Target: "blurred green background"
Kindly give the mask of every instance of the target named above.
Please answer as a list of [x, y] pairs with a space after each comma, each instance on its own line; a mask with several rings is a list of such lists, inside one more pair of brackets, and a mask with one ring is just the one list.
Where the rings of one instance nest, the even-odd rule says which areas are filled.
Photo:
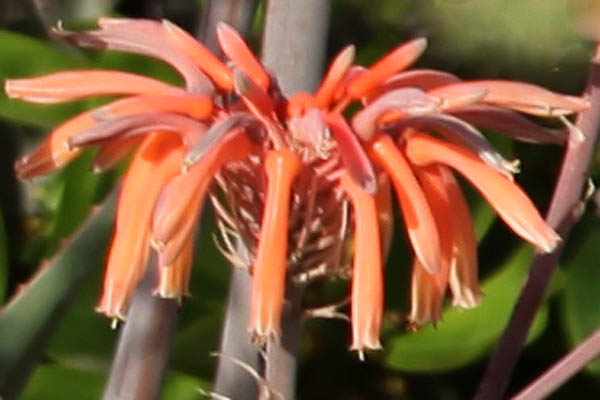
[[[298, 399], [464, 399], [473, 395], [488, 356], [510, 315], [534, 253], [516, 239], [472, 189], [464, 187], [471, 202], [480, 245], [481, 276], [486, 296], [481, 308], [470, 311], [447, 309], [443, 322], [414, 333], [405, 331], [403, 316], [408, 310], [409, 253], [399, 220], [386, 274], [387, 306], [384, 333], [385, 350], [361, 362], [348, 349], [348, 326], [342, 321], [308, 321], [303, 334], [298, 386]], [[332, 16], [328, 47], [330, 57], [349, 42], [357, 45], [357, 61], [366, 66], [410, 37], [427, 36], [430, 47], [417, 65], [446, 70], [467, 79], [488, 78], [525, 80], [561, 92], [577, 94], [582, 90], [593, 45], [577, 28], [577, 20], [594, 14], [595, 2], [547, 0], [336, 0], [332, 2]], [[0, 359], [0, 383], [4, 365], [25, 363], [24, 342], [52, 338], [21, 397], [25, 399], [96, 399], [101, 395], [117, 334], [106, 318], [93, 312], [99, 294], [106, 246], [112, 229], [109, 213], [96, 216], [86, 240], [58, 257], [61, 269], [38, 280], [33, 300], [0, 316], [0, 354], [14, 356]], [[124, 167], [97, 176], [88, 170], [94, 152], [89, 152], [59, 173], [31, 182], [21, 182], [14, 177], [13, 161], [33, 147], [54, 126], [78, 112], [98, 104], [97, 99], [58, 106], [36, 106], [8, 100], [2, 92], [0, 96], [0, 200], [0, 302], [28, 288], [27, 281], [69, 243], [68, 239], [109, 195]], [[99, 15], [116, 14], [134, 17], [168, 18], [194, 33], [205, 2], [185, 0], [50, 0], [31, 2], [4, 0], [0, 4], [0, 79], [23, 77], [74, 68], [102, 68], [130, 70], [173, 82], [178, 77], [165, 65], [147, 58], [115, 53], [82, 52], [50, 39], [45, 32], [60, 19], [72, 26], [90, 26]], [[572, 235], [544, 306], [540, 312], [509, 391], [515, 393], [600, 325], [600, 271], [596, 264], [600, 228], [593, 203]], [[211, 215], [207, 216], [193, 274], [192, 297], [184, 302], [163, 395], [164, 399], [202, 399], [197, 387], [210, 389], [216, 360], [208, 354], [217, 348], [230, 268], [214, 247], [211, 234]], [[545, 211], [561, 161], [561, 148], [515, 144], [492, 132], [488, 137], [504, 154], [522, 159], [522, 172], [516, 179]], [[552, 398], [600, 398], [600, 362], [594, 363], [560, 389]], [[346, 289], [346, 282], [318, 283], [307, 293], [306, 305], [322, 305], [340, 298]], [[250, 40], [255, 45], [260, 42], [261, 20], [258, 16]], [[38, 318], [51, 315], [56, 324], [40, 326]], [[598, 176], [600, 164], [596, 156], [593, 178]]]

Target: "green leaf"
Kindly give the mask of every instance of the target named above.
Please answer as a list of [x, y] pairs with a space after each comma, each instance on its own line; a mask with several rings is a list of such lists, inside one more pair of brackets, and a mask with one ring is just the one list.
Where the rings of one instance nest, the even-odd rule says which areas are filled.
[[[531, 248], [522, 247], [512, 255], [500, 271], [486, 281], [482, 287], [486, 295], [479, 307], [471, 310], [451, 309], [443, 314], [443, 320], [436, 328], [430, 325], [415, 333], [407, 333], [389, 339], [387, 345], [386, 363], [392, 368], [416, 372], [424, 372], [445, 371], [466, 365], [482, 357], [491, 347], [499, 337], [508, 321], [525, 279], [532, 256]], [[542, 333], [547, 323], [547, 307], [540, 310], [535, 320], [529, 339], [532, 340]]]
[[96, 194], [100, 184], [103, 179], [103, 175], [95, 174], [89, 169], [95, 153], [88, 151], [68, 165], [60, 174], [60, 178], [63, 182], [62, 191], [58, 205], [56, 214], [53, 219], [53, 224], [50, 226], [48, 234], [47, 254], [53, 254], [59, 245], [61, 240], [74, 232], [78, 226], [82, 223], [89, 214], [93, 205], [96, 200]]
[[[192, 296], [184, 300], [180, 309], [180, 317], [174, 342], [170, 365], [173, 369], [183, 372], [206, 377], [212, 377], [215, 359], [208, 354], [217, 349], [223, 311], [223, 305], [227, 290], [226, 283], [231, 267], [227, 265], [214, 245], [211, 233], [212, 227], [212, 212], [207, 212], [203, 232], [197, 248], [194, 267], [192, 272], [190, 288]], [[73, 305], [66, 314], [47, 352], [52, 359], [64, 365], [81, 368], [107, 368], [113, 355], [117, 330], [110, 330], [110, 322], [106, 317], [95, 312], [94, 308], [100, 296], [104, 268], [96, 268], [87, 280], [75, 299]]]
[[[0, 30], [0, 80], [35, 76], [66, 69], [90, 67], [88, 63], [83, 58], [75, 56], [76, 53], [60, 49], [55, 45], [20, 34], [12, 32]], [[82, 102], [54, 106], [30, 104], [20, 101], [8, 99], [3, 89], [0, 93], [0, 116], [13, 121], [37, 127], [48, 128], [61, 122], [74, 113], [82, 110]]]
[[104, 383], [106, 376], [103, 372], [81, 370], [52, 365], [53, 366], [42, 366], [36, 369], [26, 389], [20, 398], [22, 400], [48, 400], [52, 399], [73, 400], [100, 399], [102, 394]]
[[[84, 400], [101, 398], [106, 380], [106, 374], [100, 371], [72, 368], [59, 365], [48, 365], [37, 368], [32, 378], [20, 399], [25, 400]], [[197, 400], [201, 398], [199, 388], [205, 389], [209, 387], [208, 383], [188, 375], [170, 371], [166, 375], [160, 400]]]
[[198, 400], [204, 398], [200, 395], [199, 388], [206, 390], [210, 387], [209, 383], [189, 375], [173, 371], [168, 371], [166, 375], [164, 386], [162, 390], [160, 398], [163, 400], [170, 400], [174, 399], [181, 400]]
[[112, 230], [117, 194], [113, 193], [99, 213], [93, 216], [90, 220], [53, 260], [43, 266], [32, 280], [0, 313], [0, 393], [6, 400], [16, 397], [56, 329], [65, 311], [69, 306], [82, 282], [103, 257]]
[[[565, 270], [566, 282], [561, 304], [561, 309], [563, 324], [569, 345], [573, 347], [580, 343], [600, 327], [600, 291], [598, 287], [600, 280], [600, 270], [597, 265], [598, 255], [598, 239], [600, 235], [600, 226], [596, 217], [585, 218], [576, 228], [569, 241], [568, 252], [561, 263]], [[600, 359], [588, 364], [586, 371], [600, 376]]]
[[0, 303], [2, 302], [6, 294], [7, 285], [8, 277], [8, 257], [7, 238], [7, 234], [5, 229], [3, 216], [0, 211]]

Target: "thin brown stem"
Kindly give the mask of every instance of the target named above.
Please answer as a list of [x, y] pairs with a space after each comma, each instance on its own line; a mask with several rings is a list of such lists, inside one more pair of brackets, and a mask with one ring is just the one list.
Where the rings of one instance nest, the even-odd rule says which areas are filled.
[[600, 329], [597, 329], [593, 334], [575, 348], [532, 383], [511, 399], [516, 400], [537, 400], [545, 398], [559, 387], [594, 359], [600, 355]]
[[[588, 177], [588, 170], [595, 150], [600, 122], [600, 47], [598, 47], [592, 60], [585, 93], [590, 101], [592, 107], [578, 115], [575, 127], [585, 133], [586, 139], [582, 142], [575, 134], [571, 135], [546, 220], [561, 235], [564, 243], [568, 239], [571, 229], [581, 216], [583, 204], [583, 193]], [[475, 400], [491, 400], [503, 398], [508, 384], [534, 318], [544, 298], [546, 291], [564, 247], [560, 246], [551, 254], [540, 254], [535, 257], [530, 273], [508, 325], [489, 362], [475, 396]]]

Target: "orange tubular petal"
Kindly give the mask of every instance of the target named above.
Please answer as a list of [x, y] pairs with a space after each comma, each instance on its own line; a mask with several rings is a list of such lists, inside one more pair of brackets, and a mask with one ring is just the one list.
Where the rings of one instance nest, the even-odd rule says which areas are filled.
[[302, 163], [298, 155], [290, 150], [283, 149], [269, 151], [264, 162], [268, 183], [256, 257], [253, 270], [251, 305], [249, 329], [258, 341], [264, 341], [270, 338], [277, 338], [280, 334], [280, 321], [284, 298], [284, 292], [287, 261], [288, 229], [291, 188], [296, 177], [301, 171]]
[[[416, 168], [415, 172], [419, 179], [424, 194], [429, 204], [437, 226], [440, 239], [442, 260], [440, 274], [430, 275], [425, 269], [422, 263], [416, 258], [413, 264], [411, 284], [411, 309], [408, 319], [418, 326], [430, 322], [437, 323], [441, 317], [441, 310], [448, 283], [448, 277], [454, 255], [453, 250], [454, 245], [452, 212], [454, 212], [444, 183], [436, 173], [435, 166], [425, 168]], [[466, 221], [470, 225], [472, 221]]]
[[418, 176], [428, 200], [437, 223], [441, 238], [443, 261], [443, 281], [438, 283], [443, 285], [444, 293], [449, 279], [454, 299], [454, 304], [464, 308], [470, 308], [477, 305], [481, 296], [481, 292], [478, 282], [477, 247], [475, 234], [468, 206], [459, 186], [451, 171], [447, 167], [435, 164], [417, 169]]
[[438, 89], [429, 90], [428, 94], [441, 98], [440, 110], [446, 111], [471, 105], [478, 103], [484, 99], [488, 93], [487, 87], [482, 85], [470, 85], [452, 84]]
[[374, 162], [381, 166], [392, 179], [400, 204], [409, 238], [417, 256], [431, 275], [439, 272], [441, 267], [441, 256], [440, 239], [433, 215], [423, 192], [408, 163], [391, 138], [386, 135], [379, 135], [376, 139], [368, 144], [368, 149]]
[[406, 68], [415, 62], [423, 52], [427, 46], [427, 42], [425, 38], [418, 38], [403, 44], [380, 60], [365, 73], [357, 78], [348, 85], [347, 92], [352, 99], [359, 99], [368, 94], [368, 92], [396, 73]]
[[368, 102], [385, 93], [395, 89], [407, 87], [414, 87], [425, 91], [430, 90], [439, 86], [447, 85], [453, 83], [460, 82], [460, 79], [454, 75], [441, 71], [426, 69], [414, 69], [412, 70], [404, 71], [394, 75], [388, 79], [375, 89], [369, 92], [368, 98]]
[[332, 101], [335, 93], [354, 60], [355, 52], [355, 47], [351, 44], [341, 51], [336, 57], [332, 63], [324, 79], [315, 96], [316, 106], [319, 108], [328, 108]]
[[589, 107], [589, 101], [584, 98], [560, 94], [556, 93], [535, 85], [519, 82], [496, 80], [478, 80], [480, 81], [463, 82], [440, 87], [428, 92], [429, 94], [442, 97], [449, 93], [454, 93], [457, 91], [468, 91], [474, 87], [486, 87], [488, 91], [487, 95], [483, 98], [483, 102], [509, 108], [526, 113], [539, 116], [555, 116], [566, 115], [585, 110]]
[[379, 229], [381, 241], [381, 250], [384, 262], [386, 260], [390, 250], [393, 237], [394, 219], [392, 200], [391, 184], [388, 176], [382, 173], [378, 178], [378, 190], [375, 195], [375, 199], [377, 208], [378, 216]]
[[[211, 115], [213, 108], [211, 99], [204, 96], [196, 96], [184, 94], [173, 96], [143, 96], [127, 98], [115, 101], [99, 108], [81, 114], [63, 123], [52, 132], [33, 153], [23, 158], [16, 163], [16, 170], [21, 178], [26, 179], [50, 173], [60, 168], [78, 156], [82, 151], [78, 148], [73, 148], [69, 145], [70, 139], [91, 128], [100, 120], [121, 117], [149, 112], [171, 111], [183, 114], [200, 120], [205, 119]], [[108, 150], [101, 152], [103, 158], [97, 162], [100, 169], [106, 168], [103, 164], [110, 166], [128, 153], [129, 149], [122, 148], [120, 143], [108, 146], [113, 151], [118, 147], [122, 149], [116, 154], [107, 153]]]
[[176, 259], [170, 265], [159, 265], [159, 273], [158, 284], [152, 293], [163, 298], [172, 298], [181, 301], [183, 296], [189, 296], [189, 280], [193, 263], [194, 239], [193, 235], [190, 235]]
[[217, 35], [220, 46], [229, 59], [258, 85], [263, 89], [268, 89], [270, 85], [270, 77], [262, 65], [254, 55], [237, 31], [225, 23], [221, 22], [217, 26]]
[[457, 146], [417, 133], [407, 139], [406, 153], [412, 163], [421, 166], [433, 163], [440, 163], [448, 165], [463, 174], [482, 194], [495, 209], [503, 220], [519, 235], [545, 252], [551, 252], [560, 243], [560, 238], [554, 230], [546, 224], [531, 201], [519, 186], [509, 180], [503, 175], [488, 166], [471, 153]]
[[435, 275], [429, 274], [419, 260], [415, 259], [412, 266], [411, 283], [411, 299], [410, 312], [407, 318], [414, 327], [417, 328], [427, 323], [438, 323], [441, 319], [441, 312], [447, 285], [447, 273], [442, 273]]
[[163, 111], [179, 113], [200, 120], [204, 120], [210, 117], [213, 111], [213, 106], [212, 99], [208, 96], [184, 94], [170, 96], [141, 96], [131, 97], [115, 101], [92, 111], [92, 115], [99, 120], [115, 118], [148, 112], [159, 112]]
[[222, 89], [228, 91], [233, 89], [233, 72], [207, 48], [182, 29], [166, 20], [163, 20], [162, 23], [171, 39], [172, 44], [184, 53]]
[[102, 70], [81, 70], [79, 71], [59, 72], [35, 78], [9, 80], [5, 81], [5, 90], [9, 98], [15, 98], [30, 102], [51, 104], [71, 101], [87, 97], [102, 95], [168, 95], [183, 94], [182, 90], [151, 78], [125, 72]]
[[153, 215], [152, 234], [152, 244], [160, 252], [161, 264], [170, 264], [178, 254], [188, 237], [193, 234], [201, 213], [207, 191], [211, 184], [213, 176], [224, 164], [245, 158], [251, 152], [252, 144], [246, 135], [231, 135], [216, 145], [197, 163], [192, 166], [187, 173], [175, 177], [165, 186], [155, 207]]
[[144, 137], [130, 137], [132, 138], [117, 139], [107, 143], [101, 147], [93, 162], [92, 169], [95, 173], [99, 173], [108, 170], [120, 162], [131, 153], [134, 149], [138, 147], [142, 141]]
[[111, 317], [125, 318], [131, 297], [145, 270], [149, 252], [150, 220], [155, 203], [162, 188], [167, 181], [180, 170], [183, 156], [183, 147], [178, 137], [170, 133], [157, 132], [148, 136], [132, 162], [123, 183], [117, 213], [115, 234], [108, 258], [103, 293], [97, 310]]
[[271, 117], [275, 111], [275, 103], [272, 97], [267, 92], [267, 91], [258, 85], [241, 70], [236, 69], [234, 73], [234, 85], [236, 93], [241, 96], [248, 109], [259, 118], [262, 117]]
[[454, 244], [453, 259], [450, 272], [449, 282], [453, 297], [453, 304], [463, 308], [471, 308], [478, 305], [483, 295], [479, 285], [478, 276], [477, 243], [468, 204], [457, 181], [450, 170], [442, 166], [438, 166], [440, 175], [444, 180], [449, 201], [452, 206], [452, 220]]
[[15, 167], [18, 175], [23, 179], [28, 179], [50, 173], [60, 168], [70, 162], [80, 154], [82, 150], [70, 148], [69, 144], [69, 139], [79, 133], [93, 126], [96, 122], [89, 112], [85, 112], [63, 123], [48, 135], [35, 151], [16, 162]]
[[366, 349], [381, 349], [379, 338], [383, 306], [383, 279], [382, 258], [378, 218], [378, 212], [375, 198], [362, 189], [349, 175], [345, 174], [341, 179], [341, 185], [352, 203], [354, 213], [355, 235], [355, 251], [353, 265], [351, 305], [352, 325], [352, 350], [362, 351]]
[[288, 118], [291, 118], [300, 116], [312, 108], [316, 108], [316, 104], [315, 97], [311, 93], [305, 92], [299, 92], [292, 96], [289, 100], [286, 111]]

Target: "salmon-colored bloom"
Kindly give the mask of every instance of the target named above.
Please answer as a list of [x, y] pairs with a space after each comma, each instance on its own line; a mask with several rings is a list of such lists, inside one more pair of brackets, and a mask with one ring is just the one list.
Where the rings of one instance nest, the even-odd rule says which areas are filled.
[[[125, 318], [132, 293], [144, 273], [151, 251], [157, 253], [160, 271], [155, 294], [176, 299], [186, 294], [194, 247], [194, 235], [205, 200], [209, 199], [217, 213], [222, 252], [234, 265], [248, 268], [253, 276], [249, 330], [258, 342], [278, 337], [287, 279], [300, 285], [322, 276], [351, 277], [352, 348], [359, 351], [380, 348], [379, 334], [383, 311], [384, 264], [393, 228], [392, 186], [396, 194], [415, 256], [409, 319], [417, 325], [438, 320], [448, 286], [456, 306], [473, 307], [479, 302], [476, 241], [466, 201], [454, 176], [457, 171], [476, 187], [515, 233], [545, 253], [553, 250], [560, 240], [512, 177], [518, 164], [502, 157], [481, 134], [477, 127], [501, 131], [516, 139], [539, 143], [564, 143], [568, 132], [541, 128], [520, 113], [560, 118], [588, 107], [586, 99], [554, 93], [527, 83], [487, 80], [465, 82], [446, 72], [422, 69], [406, 70], [426, 48], [426, 39], [419, 38], [402, 45], [368, 69], [353, 64], [355, 47], [347, 47], [337, 56], [316, 93], [300, 93], [288, 99], [278, 89], [276, 77], [271, 76], [233, 29], [222, 23], [218, 28], [219, 43], [230, 63], [225, 64], [188, 34], [166, 21], [101, 18], [97, 30], [78, 33], [56, 29], [55, 35], [79, 46], [132, 52], [157, 57], [174, 67], [184, 79], [184, 87], [177, 87], [135, 74], [104, 70], [62, 72], [31, 79], [8, 80], [4, 88], [10, 97], [38, 103], [58, 103], [96, 95], [127, 96], [69, 120], [54, 130], [35, 152], [16, 163], [17, 171], [24, 179], [49, 173], [65, 165], [89, 145], [101, 148], [93, 167], [100, 172], [136, 150], [121, 189], [114, 239], [109, 254], [103, 293], [98, 309], [109, 316]], [[343, 113], [353, 101], [363, 105], [349, 120]]]

